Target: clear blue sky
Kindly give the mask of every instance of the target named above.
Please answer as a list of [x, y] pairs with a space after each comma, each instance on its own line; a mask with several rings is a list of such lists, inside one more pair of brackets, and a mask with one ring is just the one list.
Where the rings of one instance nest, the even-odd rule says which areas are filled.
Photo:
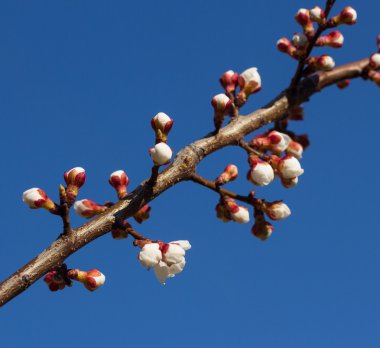
[[[107, 234], [68, 259], [68, 266], [86, 269], [97, 267], [107, 276], [106, 284], [98, 292], [88, 293], [80, 284], [59, 293], [50, 293], [42, 280], [4, 307], [0, 314], [1, 341], [3, 347], [106, 347], [251, 347], [282, 348], [375, 347], [379, 345], [380, 306], [378, 202], [379, 187], [377, 176], [380, 166], [378, 153], [379, 89], [369, 82], [355, 81], [345, 92], [333, 87], [314, 97], [306, 107], [306, 121], [295, 125], [293, 130], [309, 133], [312, 143], [302, 162], [305, 172], [295, 190], [284, 190], [278, 182], [257, 192], [260, 197], [285, 200], [294, 212], [290, 218], [276, 224], [273, 237], [264, 244], [251, 236], [250, 225], [223, 224], [215, 218], [216, 194], [186, 182], [170, 190], [153, 202], [151, 219], [142, 226], [134, 225], [141, 233], [164, 240], [189, 239], [194, 247], [188, 253], [185, 271], [163, 287], [139, 264], [131, 240], [115, 241]], [[64, 170], [80, 165], [87, 170], [88, 180], [79, 197], [102, 201], [115, 198], [107, 180], [112, 170], [125, 169], [134, 187], [149, 175], [151, 161], [146, 150], [154, 143], [149, 121], [157, 112], [164, 111], [176, 120], [168, 141], [175, 151], [212, 129], [211, 97], [221, 91], [218, 81], [219, 75], [230, 68], [240, 72], [251, 66], [258, 66], [264, 87], [241, 112], [248, 113], [273, 98], [289, 81], [295, 66], [291, 59], [277, 52], [276, 41], [299, 30], [293, 18], [299, 7], [323, 6], [324, 2], [302, 1], [231, 1], [2, 1], [0, 5], [0, 111], [2, 122], [0, 142], [2, 158], [1, 191], [0, 278], [5, 278], [49, 245], [61, 230], [60, 221], [44, 211], [30, 211], [21, 201], [21, 192], [30, 187], [42, 187], [54, 198]], [[375, 38], [379, 31], [379, 2], [337, 1], [337, 9], [352, 4], [359, 12], [358, 26], [343, 28], [346, 43], [343, 49], [319, 51], [333, 54], [337, 64], [363, 58], [375, 51]], [[243, 194], [253, 187], [244, 179], [247, 168], [245, 154], [237, 149], [228, 149], [206, 159], [199, 168], [201, 175], [213, 179], [227, 163], [237, 163], [242, 174], [240, 180], [229, 187]], [[74, 227], [85, 222], [73, 214]]]

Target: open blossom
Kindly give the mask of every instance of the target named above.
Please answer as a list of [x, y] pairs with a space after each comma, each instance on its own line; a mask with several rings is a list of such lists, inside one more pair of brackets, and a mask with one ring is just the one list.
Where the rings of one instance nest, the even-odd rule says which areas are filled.
[[67, 185], [66, 194], [67, 199], [70, 206], [73, 204], [78, 194], [79, 189], [84, 185], [86, 179], [86, 175], [85, 170], [81, 167], [76, 167], [64, 173], [64, 179]]
[[291, 212], [288, 206], [284, 203], [280, 201], [279, 202], [267, 203], [266, 202], [264, 210], [268, 217], [273, 220], [280, 220], [286, 218], [290, 216]]
[[278, 163], [277, 168], [279, 173], [281, 177], [285, 179], [289, 179], [297, 177], [303, 174], [304, 172], [299, 161], [293, 156], [291, 155], [286, 155], [286, 156], [279, 160]]
[[160, 112], [152, 118], [151, 123], [152, 128], [153, 128], [156, 134], [156, 142], [166, 142], [168, 134], [173, 126], [174, 120], [170, 118], [166, 113]]
[[251, 94], [255, 93], [261, 90], [261, 78], [256, 67], [245, 70], [242, 74], [240, 74], [238, 78], [238, 82], [240, 90], [237, 96], [237, 100], [238, 104], [243, 105]]
[[372, 54], [369, 60], [369, 64], [372, 69], [380, 69], [380, 53], [374, 53], [376, 54]]
[[344, 38], [341, 32], [337, 30], [331, 31], [328, 35], [322, 36], [316, 41], [316, 46], [329, 46], [334, 48], [338, 48], [342, 47], [344, 42]]
[[53, 213], [57, 212], [58, 208], [54, 202], [50, 199], [42, 189], [38, 188], [32, 188], [23, 192], [22, 199], [24, 203], [28, 205], [31, 209], [34, 209], [43, 208]]
[[172, 151], [170, 147], [165, 143], [161, 142], [157, 144], [154, 147], [149, 150], [151, 158], [156, 166], [159, 166], [167, 164], [170, 162], [172, 155]]
[[276, 154], [280, 154], [281, 152], [285, 151], [289, 144], [291, 139], [288, 135], [277, 131], [272, 131], [266, 135], [258, 135], [251, 141], [251, 145], [259, 150], [270, 151]]
[[228, 112], [232, 104], [232, 102], [230, 98], [224, 94], [221, 93], [213, 97], [211, 103], [214, 109], [214, 121], [215, 129], [218, 130], [220, 129], [224, 120], [225, 116]]
[[355, 24], [357, 20], [357, 13], [355, 9], [349, 6], [343, 9], [340, 14], [336, 16], [331, 19], [331, 22], [336, 25], [344, 24], [351, 25]]
[[256, 157], [250, 157], [249, 161], [250, 165], [250, 169], [247, 176], [249, 181], [251, 181], [254, 185], [261, 186], [265, 186], [271, 183], [274, 179], [274, 172], [272, 166], [267, 162], [263, 161]]
[[311, 9], [309, 13], [310, 17], [311, 20], [318, 23], [319, 24], [323, 24], [323, 23], [325, 20], [325, 15], [324, 10], [317, 6], [316, 6], [312, 9]]
[[225, 184], [236, 179], [238, 175], [238, 167], [232, 164], [228, 164], [230, 165], [227, 165], [222, 174], [218, 176], [219, 177], [215, 179], [215, 183], [220, 186]]
[[145, 220], [149, 219], [150, 215], [151, 208], [149, 205], [145, 205], [141, 208], [140, 208], [138, 212], [133, 216], [136, 222], [140, 223], [140, 224], [144, 222]]
[[122, 170], [117, 170], [110, 175], [109, 180], [110, 185], [115, 188], [116, 191], [119, 199], [121, 199], [125, 197], [127, 193], [127, 187], [129, 183], [129, 179], [125, 172]]
[[88, 199], [85, 199], [75, 202], [74, 206], [74, 210], [76, 211], [79, 216], [86, 218], [90, 218], [100, 214], [106, 210], [107, 208], [108, 207], [99, 205], [93, 201]]
[[81, 282], [88, 290], [93, 291], [94, 291], [103, 285], [105, 281], [105, 275], [100, 272], [99, 270], [95, 269], [94, 269], [87, 271], [82, 271], [78, 269], [72, 269], [67, 272], [68, 279], [69, 278]]
[[238, 79], [239, 74], [231, 70], [230, 70], [226, 72], [220, 77], [220, 82], [224, 89], [225, 89], [226, 93], [230, 93], [234, 91], [235, 91], [237, 85]]

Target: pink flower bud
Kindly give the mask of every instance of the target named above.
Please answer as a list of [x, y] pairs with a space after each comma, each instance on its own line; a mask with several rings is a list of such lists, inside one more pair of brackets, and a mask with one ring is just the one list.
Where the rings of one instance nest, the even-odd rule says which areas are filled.
[[56, 271], [51, 271], [44, 277], [44, 281], [48, 286], [50, 290], [54, 292], [54, 291], [63, 290], [67, 284], [66, 283], [62, 275], [60, 274]]
[[325, 20], [325, 14], [323, 10], [320, 7], [316, 6], [314, 8], [310, 10], [309, 15], [310, 13], [310, 18], [313, 22], [317, 22], [319, 24], [323, 24]]
[[151, 125], [154, 130], [156, 133], [156, 142], [166, 142], [168, 134], [171, 129], [173, 125], [174, 120], [170, 118], [167, 114], [161, 112], [154, 116], [151, 121]]
[[162, 259], [162, 253], [160, 249], [160, 245], [157, 243], [148, 243], [143, 246], [138, 256], [139, 261], [140, 261], [143, 266], [149, 268], [153, 267], [159, 263]]
[[119, 170], [112, 173], [109, 178], [109, 182], [112, 187], [114, 187], [117, 193], [119, 199], [120, 199], [124, 198], [127, 194], [127, 187], [129, 183], [129, 179], [125, 172], [123, 170]]
[[220, 129], [224, 120], [225, 115], [227, 114], [232, 104], [232, 101], [224, 94], [219, 94], [215, 96], [212, 99], [211, 103], [214, 109], [214, 121], [215, 129], [218, 130]]
[[85, 199], [75, 202], [74, 206], [74, 210], [76, 211], [79, 216], [86, 218], [90, 218], [100, 214], [106, 210], [107, 208], [108, 207], [99, 205], [93, 201], [88, 199]]
[[171, 149], [166, 143], [162, 142], [158, 143], [154, 147], [149, 150], [150, 154], [151, 157], [155, 165], [158, 166], [165, 165], [169, 163], [173, 154]]
[[286, 151], [286, 152], [288, 155], [292, 155], [298, 159], [302, 158], [303, 150], [303, 148], [301, 144], [292, 140], [291, 140]]
[[369, 62], [369, 66], [373, 69], [377, 70], [380, 69], [380, 53], [375, 53], [370, 56]]
[[289, 144], [291, 139], [288, 135], [277, 131], [271, 131], [267, 136], [259, 135], [254, 138], [251, 142], [251, 145], [259, 150], [270, 151], [274, 153], [279, 154], [284, 151], [285, 151]]
[[216, 207], [217, 213], [218, 218], [220, 218], [225, 222], [232, 220], [238, 223], [243, 224], [249, 222], [250, 218], [248, 209], [246, 207], [240, 206], [235, 202], [235, 200], [228, 196], [221, 197], [220, 205]]
[[337, 30], [331, 31], [328, 35], [320, 37], [316, 42], [316, 46], [329, 46], [334, 48], [338, 48], [342, 47], [344, 40], [344, 38], [341, 32]]
[[225, 184], [236, 179], [238, 176], [238, 170], [237, 166], [233, 165], [234, 164], [230, 164], [225, 167], [224, 172], [215, 179], [215, 184], [220, 186]]
[[380, 73], [377, 72], [373, 70], [370, 70], [368, 73], [368, 75], [369, 79], [376, 83], [380, 88]]
[[320, 56], [322, 57], [309, 57], [307, 61], [309, 68], [316, 71], [316, 70], [329, 71], [333, 69], [335, 67], [335, 63], [332, 57], [325, 55]]
[[309, 42], [309, 41], [306, 35], [299, 33], [295, 33], [292, 38], [292, 42], [294, 46], [298, 49], [303, 50], [308, 46]]
[[117, 240], [125, 239], [128, 237], [128, 233], [127, 229], [132, 227], [131, 226], [127, 221], [124, 221], [122, 227], [113, 228], [111, 232], [112, 233], [112, 237]]
[[105, 276], [99, 270], [95, 269], [94, 269], [87, 271], [82, 271], [78, 269], [72, 269], [67, 272], [67, 276], [71, 279], [76, 280], [84, 284], [84, 285], [88, 290], [93, 291], [97, 289], [103, 285], [105, 281]]
[[70, 207], [74, 202], [78, 194], [79, 188], [83, 186], [84, 184], [86, 179], [86, 175], [85, 170], [81, 167], [76, 167], [64, 173], [64, 179], [67, 185], [66, 194], [67, 200]]
[[289, 179], [297, 177], [303, 174], [305, 172], [304, 171], [301, 167], [300, 163], [295, 157], [290, 155], [286, 155], [286, 156], [279, 160], [277, 169], [280, 174], [281, 177], [285, 179]]
[[268, 222], [265, 219], [262, 212], [256, 212], [255, 215], [255, 223], [253, 226], [251, 231], [254, 236], [263, 241], [269, 238], [271, 235], [274, 229], [274, 227]]
[[140, 224], [144, 222], [145, 220], [149, 219], [150, 215], [151, 208], [149, 205], [145, 205], [133, 216], [135, 220], [135, 221], [139, 223]]
[[348, 87], [349, 86], [351, 81], [349, 79], [345, 79], [345, 80], [340, 81], [336, 84], [339, 89], [343, 89]]
[[217, 216], [218, 219], [222, 220], [223, 224], [224, 223], [231, 221], [231, 216], [230, 212], [228, 208], [225, 204], [221, 203], [218, 203], [215, 208]]
[[340, 14], [332, 18], [331, 21], [334, 25], [338, 25], [343, 24], [352, 25], [356, 23], [357, 19], [357, 14], [356, 10], [349, 6], [343, 9]]
[[286, 37], [279, 39], [277, 42], [277, 47], [279, 51], [287, 54], [293, 58], [298, 59], [297, 52], [296, 54], [297, 49], [296, 48]]
[[257, 70], [258, 69], [254, 67], [246, 70], [241, 74], [240, 74], [238, 78], [238, 82], [240, 89], [240, 91], [237, 96], [237, 102], [239, 105], [243, 105], [251, 94], [259, 92], [261, 89], [261, 78]]
[[298, 183], [298, 177], [293, 177], [295, 178], [287, 179], [281, 178], [281, 182], [284, 187], [287, 188], [291, 188], [295, 187]]
[[298, 24], [300, 24], [303, 29], [304, 33], [311, 36], [314, 32], [314, 29], [313, 24], [310, 18], [310, 11], [306, 9], [300, 8], [302, 9], [299, 9], [295, 17], [296, 20]]
[[26, 204], [32, 209], [44, 208], [54, 214], [56, 214], [58, 210], [58, 208], [56, 204], [50, 199], [42, 189], [38, 188], [32, 188], [23, 192], [22, 200]]
[[220, 82], [224, 89], [225, 89], [226, 93], [230, 93], [235, 91], [237, 85], [238, 79], [238, 74], [235, 72], [231, 70], [230, 70], [226, 72], [220, 77]]
[[259, 186], [265, 186], [270, 184], [274, 179], [274, 172], [272, 167], [269, 163], [265, 162], [254, 156], [252, 156], [249, 160], [250, 165], [251, 169], [249, 171], [247, 176], [248, 180], [252, 182], [254, 185]]
[[266, 203], [265, 206], [265, 212], [270, 219], [275, 220], [280, 220], [286, 218], [290, 216], [291, 212], [289, 208], [285, 203], [281, 202], [274, 202], [272, 203]]

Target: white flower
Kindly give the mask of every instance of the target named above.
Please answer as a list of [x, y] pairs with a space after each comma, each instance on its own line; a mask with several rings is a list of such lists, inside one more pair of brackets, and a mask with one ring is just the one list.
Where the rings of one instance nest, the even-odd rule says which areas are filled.
[[139, 253], [138, 257], [140, 261], [143, 266], [148, 268], [152, 267], [156, 265], [160, 262], [162, 258], [162, 254], [158, 243], [152, 243], [148, 244], [145, 244], [144, 246]]
[[170, 147], [165, 143], [161, 142], [157, 144], [154, 147], [149, 150], [154, 163], [154, 164], [158, 166], [166, 164], [170, 162], [172, 155], [172, 151]]
[[269, 218], [273, 220], [280, 220], [286, 218], [290, 216], [291, 212], [289, 208], [285, 203], [279, 202], [274, 202], [276, 203], [269, 204], [265, 211]]
[[288, 155], [281, 159], [278, 166], [278, 171], [279, 171], [282, 178], [287, 179], [291, 179], [299, 176], [303, 174], [305, 172], [304, 171], [301, 167], [300, 163], [294, 156]]
[[271, 183], [274, 179], [274, 172], [272, 166], [268, 163], [257, 159], [256, 164], [253, 164], [249, 173], [249, 178], [251, 182], [255, 185], [260, 186], [265, 186]]
[[243, 224], [248, 223], [250, 220], [249, 210], [246, 208], [242, 206], [239, 206], [239, 209], [235, 212], [231, 212], [231, 216], [234, 221], [238, 223]]

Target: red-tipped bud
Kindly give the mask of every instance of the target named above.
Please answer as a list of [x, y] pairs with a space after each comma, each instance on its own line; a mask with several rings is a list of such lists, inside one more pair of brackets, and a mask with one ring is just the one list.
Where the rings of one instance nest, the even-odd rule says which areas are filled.
[[296, 48], [286, 37], [279, 39], [277, 42], [277, 47], [279, 51], [287, 54], [293, 58], [298, 59], [297, 53], [297, 49]]
[[152, 118], [151, 123], [151, 125], [154, 130], [156, 134], [156, 143], [162, 142], [166, 142], [168, 134], [171, 129], [173, 125], [174, 120], [170, 118], [166, 113], [160, 112]]
[[275, 161], [279, 175], [284, 179], [291, 179], [299, 176], [303, 174], [305, 170], [301, 168], [301, 165], [297, 158], [291, 155], [287, 155], [281, 159], [280, 158], [277, 162]]
[[124, 221], [122, 226], [112, 229], [111, 233], [113, 238], [118, 240], [125, 239], [128, 237], [128, 228], [131, 228], [131, 225], [126, 221]]
[[138, 222], [140, 224], [144, 222], [145, 220], [149, 219], [150, 215], [151, 208], [149, 205], [145, 205], [133, 216], [137, 223]]
[[251, 145], [259, 150], [270, 151], [276, 154], [280, 154], [281, 152], [285, 151], [289, 144], [291, 139], [288, 135], [277, 131], [272, 131], [266, 135], [258, 135], [251, 141]]
[[291, 140], [286, 150], [286, 152], [288, 155], [292, 155], [298, 159], [302, 158], [303, 150], [303, 148], [301, 144], [295, 141]]
[[264, 204], [264, 211], [271, 220], [280, 220], [286, 218], [290, 216], [291, 212], [288, 206], [284, 203], [280, 201], [277, 202], [269, 203]]
[[250, 220], [248, 208], [241, 206], [238, 205], [235, 201], [235, 200], [229, 197], [225, 196], [223, 199], [225, 205], [229, 211], [231, 219], [236, 222], [242, 224], [248, 223]]
[[236, 179], [238, 176], [238, 167], [232, 164], [228, 164], [230, 165], [227, 165], [222, 174], [218, 176], [219, 177], [215, 179], [215, 184], [220, 186], [225, 184]]
[[305, 34], [309, 36], [310, 36], [314, 33], [314, 29], [312, 21], [310, 17], [310, 11], [306, 9], [300, 8], [295, 16], [295, 18], [298, 24], [302, 27]]
[[373, 69], [377, 70], [380, 69], [380, 53], [375, 53], [370, 56], [369, 62], [369, 66]]
[[67, 185], [66, 194], [67, 202], [70, 207], [74, 202], [78, 194], [79, 189], [84, 185], [86, 179], [86, 175], [85, 170], [81, 167], [76, 167], [64, 173], [64, 179]]
[[235, 91], [237, 86], [238, 78], [239, 74], [231, 70], [230, 70], [226, 72], [220, 77], [220, 82], [224, 89], [225, 89], [226, 93], [230, 93]]
[[270, 223], [266, 221], [262, 212], [256, 212], [255, 215], [255, 223], [253, 226], [251, 231], [254, 236], [263, 241], [269, 238], [273, 232], [274, 228]]
[[28, 205], [31, 209], [35, 209], [42, 208], [47, 210], [54, 214], [56, 214], [58, 210], [58, 208], [56, 204], [50, 199], [42, 189], [38, 188], [32, 188], [23, 192], [22, 199], [24, 203]]
[[103, 285], [105, 281], [105, 276], [99, 270], [95, 269], [94, 269], [87, 271], [82, 271], [78, 269], [72, 269], [67, 272], [67, 274], [68, 278], [81, 282], [89, 291], [93, 291], [97, 289]]
[[232, 104], [232, 101], [224, 94], [218, 94], [212, 98], [211, 105], [213, 106], [214, 110], [214, 121], [215, 129], [218, 130], [220, 129], [224, 120], [225, 115], [228, 114], [230, 108]]
[[258, 72], [257, 68], [253, 67], [246, 70], [241, 74], [240, 74], [238, 78], [238, 82], [240, 90], [237, 96], [237, 103], [239, 106], [243, 105], [251, 94], [259, 92], [261, 89], [261, 78]]
[[47, 274], [44, 278], [44, 282], [48, 285], [49, 289], [54, 292], [54, 291], [63, 290], [67, 284], [66, 283], [62, 275], [56, 271], [52, 271], [48, 273]]
[[215, 208], [216, 212], [217, 218], [221, 220], [225, 223], [230, 221], [232, 220], [230, 212], [228, 208], [224, 203], [221, 202], [217, 204]]
[[368, 77], [380, 87], [380, 73], [377, 72], [373, 70], [370, 70], [368, 73]]
[[125, 172], [123, 170], [119, 170], [112, 173], [109, 178], [109, 182], [112, 187], [114, 187], [117, 193], [119, 199], [120, 199], [124, 198], [127, 194], [127, 187], [129, 183], [129, 179]]
[[304, 108], [301, 106], [296, 106], [287, 111], [287, 117], [289, 120], [300, 121], [304, 120]]
[[308, 58], [307, 62], [309, 66], [309, 68], [315, 71], [320, 70], [324, 71], [328, 71], [332, 70], [335, 66], [335, 62], [332, 57], [331, 57], [327, 55], [323, 55], [320, 57], [312, 57]]
[[317, 6], [314, 7], [314, 8], [309, 11], [311, 21], [315, 22], [319, 24], [323, 24], [326, 18], [325, 15], [324, 11], [321, 8]]
[[351, 80], [347, 79], [340, 81], [336, 84], [339, 89], [343, 89], [348, 87], [350, 84]]
[[255, 185], [258, 186], [265, 186], [270, 184], [274, 179], [274, 172], [272, 166], [268, 163], [259, 159], [255, 156], [250, 156], [249, 159], [250, 169], [247, 175], [247, 179]]
[[316, 46], [329, 46], [335, 48], [340, 48], [342, 47], [344, 42], [344, 38], [341, 32], [337, 30], [331, 31], [328, 35], [320, 37], [316, 42]]
[[356, 10], [349, 6], [343, 9], [340, 14], [332, 18], [331, 21], [334, 25], [339, 25], [343, 24], [352, 25], [356, 23], [357, 19], [357, 14]]
[[106, 210], [108, 208], [105, 206], [99, 205], [93, 201], [88, 199], [84, 199], [79, 201], [75, 202], [74, 206], [74, 210], [76, 211], [79, 216], [86, 218], [90, 218], [100, 214]]

